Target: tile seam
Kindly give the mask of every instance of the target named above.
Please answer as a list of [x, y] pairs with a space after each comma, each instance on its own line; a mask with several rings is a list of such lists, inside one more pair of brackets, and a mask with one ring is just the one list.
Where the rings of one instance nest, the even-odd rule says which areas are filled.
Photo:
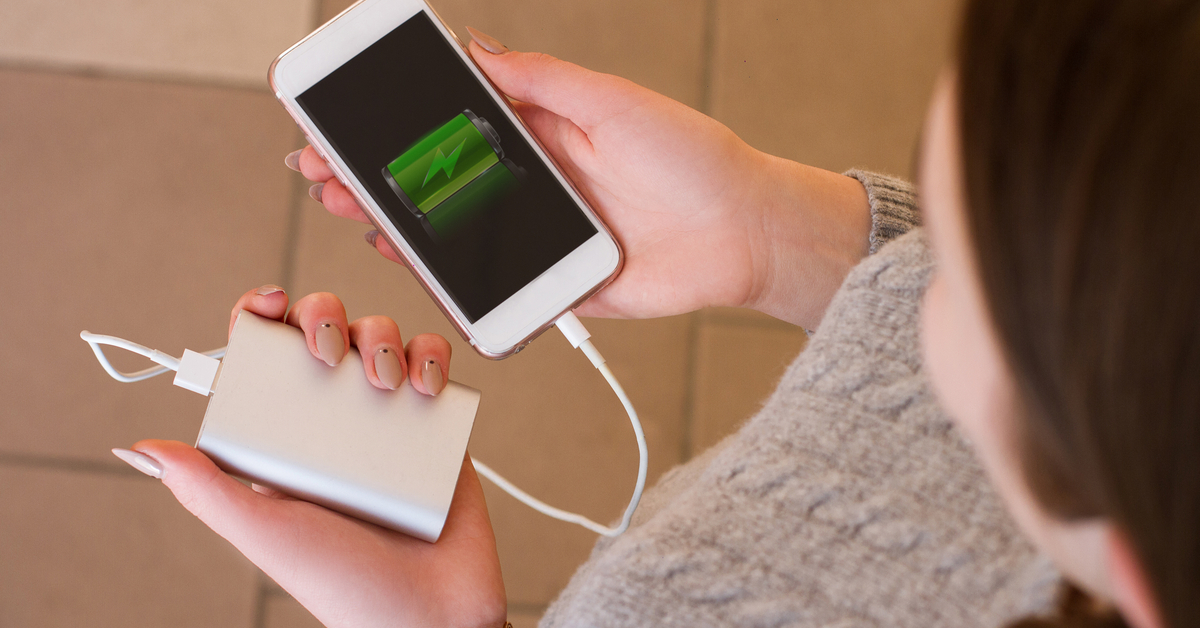
[[10, 452], [0, 452], [0, 466], [53, 470], [89, 474], [104, 474], [121, 476], [134, 479], [152, 479], [125, 465], [75, 458], [48, 456]]
[[18, 72], [120, 81], [127, 81], [160, 85], [206, 88], [262, 94], [269, 94], [270, 90], [265, 80], [265, 70], [263, 83], [257, 86], [250, 82], [197, 77], [182, 74], [127, 71], [99, 66], [58, 64], [8, 59], [0, 59], [0, 70]]
[[260, 575], [256, 580], [256, 588], [252, 622], [253, 628], [266, 628], [267, 612], [267, 602], [271, 594], [265, 581], [266, 575]]
[[[290, 194], [288, 211], [284, 227], [283, 246], [280, 273], [280, 284], [291, 297], [294, 302], [299, 296], [294, 294], [297, 259], [297, 249], [299, 245], [301, 225], [303, 218], [305, 199], [309, 198], [307, 191], [308, 184], [301, 175], [289, 173], [292, 182]], [[307, 142], [301, 132], [296, 131], [294, 135], [295, 141], [294, 146], [306, 146]]]
[[688, 314], [687, 338], [685, 352], [685, 367], [686, 371], [684, 404], [683, 411], [683, 421], [680, 439], [680, 464], [687, 462], [693, 457], [695, 422], [695, 417], [698, 371], [699, 366], [698, 362], [700, 327], [702, 323], [699, 311]]
[[[290, 194], [288, 215], [285, 227], [283, 255], [281, 262], [280, 285], [294, 298], [295, 280], [297, 260], [297, 248], [299, 244], [300, 231], [308, 185], [301, 176], [293, 175], [293, 183]], [[313, 0], [310, 12], [309, 22], [312, 31], [321, 26], [324, 4], [323, 0]], [[307, 145], [307, 141], [302, 132], [296, 130], [294, 146], [302, 147]]]

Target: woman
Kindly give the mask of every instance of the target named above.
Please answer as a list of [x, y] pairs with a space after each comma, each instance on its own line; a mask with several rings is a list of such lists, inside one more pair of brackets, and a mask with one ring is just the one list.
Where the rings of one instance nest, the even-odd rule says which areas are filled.
[[[939, 83], [928, 117], [919, 169], [925, 235], [906, 183], [862, 172], [835, 175], [757, 153], [708, 117], [631, 84], [540, 55], [511, 52], [477, 32], [470, 51], [498, 86], [520, 102], [521, 113], [620, 238], [629, 259], [619, 279], [579, 310], [584, 315], [651, 317], [717, 304], [751, 307], [818, 331], [758, 417], [713, 450], [666, 475], [648, 495], [629, 533], [601, 543], [544, 618], [543, 625], [759, 624], [768, 625], [1125, 625], [1148, 628], [1200, 625], [1200, 280], [1200, 211], [1190, 185], [1200, 161], [1200, 0], [976, 0], [967, 7], [957, 65]], [[203, 455], [180, 443], [143, 440], [132, 455], [201, 519], [234, 544], [328, 625], [504, 625], [505, 598], [486, 508], [468, 459], [442, 539], [433, 546], [266, 491], [251, 491], [217, 470]], [[350, 323], [332, 295], [309, 295], [287, 312], [287, 295], [269, 286], [246, 294], [236, 305], [304, 328], [314, 355], [335, 364], [354, 341], [373, 385], [394, 389], [408, 373], [418, 390], [435, 395], [448, 374], [449, 347], [440, 337], [418, 336], [404, 353], [394, 322], [376, 317]], [[311, 148], [288, 161], [318, 182], [313, 194], [337, 215], [364, 218]], [[1010, 524], [1001, 503], [1033, 545], [1051, 558], [1067, 585]], [[990, 490], [967, 448], [971, 447], [997, 491]], [[396, 255], [367, 234], [384, 256]]]

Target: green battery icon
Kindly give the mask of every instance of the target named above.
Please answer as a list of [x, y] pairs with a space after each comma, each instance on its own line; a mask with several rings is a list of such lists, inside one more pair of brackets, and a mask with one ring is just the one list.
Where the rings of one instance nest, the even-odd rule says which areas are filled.
[[469, 110], [464, 111], [417, 141], [382, 170], [384, 178], [403, 203], [424, 225], [434, 238], [447, 237], [490, 201], [515, 187], [522, 171], [505, 158], [498, 135], [492, 125]]

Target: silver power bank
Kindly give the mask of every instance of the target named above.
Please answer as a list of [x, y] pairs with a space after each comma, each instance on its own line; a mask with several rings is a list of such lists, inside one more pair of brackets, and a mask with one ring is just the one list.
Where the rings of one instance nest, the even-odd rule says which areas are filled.
[[480, 391], [451, 381], [436, 398], [420, 394], [407, 382], [394, 392], [377, 389], [365, 378], [361, 356], [355, 349], [335, 368], [311, 356], [300, 329], [243, 311], [237, 318], [195, 446], [227, 472], [320, 505], [432, 542], [438, 539], [449, 509], [480, 400]]

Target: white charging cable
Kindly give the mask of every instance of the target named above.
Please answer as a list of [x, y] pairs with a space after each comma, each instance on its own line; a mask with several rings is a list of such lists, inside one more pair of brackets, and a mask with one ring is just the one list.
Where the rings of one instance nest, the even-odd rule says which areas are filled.
[[518, 488], [479, 460], [472, 461], [477, 471], [515, 498], [541, 513], [556, 519], [577, 524], [601, 535], [612, 537], [618, 536], [628, 528], [634, 512], [639, 504], [646, 480], [648, 461], [648, 452], [644, 434], [639, 418], [630, 400], [606, 363], [603, 357], [590, 341], [590, 334], [572, 312], [568, 312], [556, 321], [556, 325], [574, 348], [581, 349], [609, 384], [626, 410], [634, 431], [639, 451], [639, 468], [633, 494], [621, 521], [616, 527], [610, 528], [597, 523], [581, 515], [564, 511], [544, 503]]
[[[82, 331], [80, 335], [91, 347], [104, 370], [113, 378], [122, 382], [138, 382], [171, 371], [176, 371], [174, 384], [206, 396], [211, 394], [220, 364], [219, 359], [225, 355], [225, 347], [203, 353], [186, 350], [181, 359], [124, 339]], [[643, 493], [648, 467], [648, 451], [642, 426], [634, 407], [603, 357], [590, 341], [590, 334], [574, 314], [569, 311], [556, 321], [556, 325], [574, 348], [580, 348], [609, 384], [627, 412], [634, 432], [639, 452], [639, 467], [633, 494], [620, 522], [616, 527], [606, 527], [578, 514], [568, 512], [549, 505], [523, 491], [479, 460], [473, 458], [473, 464], [478, 473], [521, 502], [550, 517], [579, 525], [604, 536], [615, 537], [626, 531]], [[160, 365], [132, 373], [124, 373], [115, 368], [101, 349], [101, 345], [114, 346], [148, 358]]]

